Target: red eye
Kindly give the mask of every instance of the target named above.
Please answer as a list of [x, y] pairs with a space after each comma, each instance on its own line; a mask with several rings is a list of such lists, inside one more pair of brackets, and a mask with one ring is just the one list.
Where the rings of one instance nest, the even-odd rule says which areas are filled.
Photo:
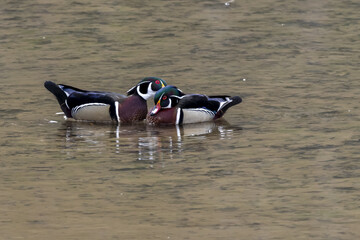
[[160, 81], [158, 80], [155, 81], [156, 84], [160, 84]]
[[167, 99], [167, 96], [163, 96], [162, 99], [165, 100]]

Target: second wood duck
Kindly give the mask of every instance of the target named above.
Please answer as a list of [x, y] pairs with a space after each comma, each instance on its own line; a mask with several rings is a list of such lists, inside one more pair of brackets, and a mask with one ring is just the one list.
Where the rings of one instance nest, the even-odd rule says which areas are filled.
[[222, 117], [229, 108], [242, 102], [242, 99], [238, 96], [233, 97], [220, 95], [218, 96], [209, 96], [197, 94], [184, 94], [181, 90], [174, 86], [169, 85], [161, 89], [155, 94], [154, 99], [155, 106], [154, 107], [147, 117], [147, 121], [151, 124], [157, 125], [158, 124], [180, 124], [204, 122], [214, 120]]
[[77, 120], [98, 121], [114, 121], [118, 123], [130, 123], [143, 120], [145, 119], [148, 111], [146, 101], [155, 95], [156, 91], [166, 86], [166, 82], [162, 79], [154, 77], [147, 77], [143, 79], [136, 85], [127, 91], [127, 96], [113, 92], [89, 91], [62, 84], [57, 84], [48, 80], [44, 84], [45, 88], [55, 95], [59, 103], [62, 110], [67, 118], [72, 118]]

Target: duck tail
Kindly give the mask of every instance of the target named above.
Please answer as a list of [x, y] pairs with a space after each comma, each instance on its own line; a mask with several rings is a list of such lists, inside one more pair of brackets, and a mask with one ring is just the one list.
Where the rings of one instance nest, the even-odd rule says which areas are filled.
[[66, 94], [57, 84], [51, 81], [47, 81], [44, 83], [44, 87], [52, 93], [53, 93], [57, 100], [63, 112], [65, 113], [66, 117], [71, 117], [71, 112], [67, 105], [66, 104], [67, 95]]
[[227, 100], [220, 108], [217, 112], [214, 119], [216, 119], [222, 117], [229, 108], [238, 104], [242, 102], [242, 98], [238, 96], [233, 96], [235, 97], [231, 97], [227, 98]]
[[54, 94], [57, 99], [59, 104], [61, 105], [65, 103], [65, 101], [67, 98], [67, 96], [63, 90], [55, 83], [51, 81], [47, 81], [44, 83], [44, 87], [52, 93]]

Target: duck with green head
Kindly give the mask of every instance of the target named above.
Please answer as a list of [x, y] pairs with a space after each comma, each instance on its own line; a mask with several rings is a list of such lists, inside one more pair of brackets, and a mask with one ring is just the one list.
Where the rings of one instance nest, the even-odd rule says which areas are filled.
[[97, 121], [114, 121], [118, 123], [130, 123], [143, 120], [145, 119], [148, 111], [147, 108], [147, 100], [155, 95], [156, 92], [167, 85], [164, 80], [156, 77], [146, 77], [133, 87], [127, 91], [127, 96], [113, 92], [93, 91], [89, 91], [62, 84], [57, 84], [48, 80], [43, 84], [50, 92], [54, 94], [67, 118], [71, 118], [76, 120]]
[[181, 124], [203, 122], [214, 120], [222, 117], [229, 108], [242, 102], [242, 99], [238, 96], [231, 97], [223, 95], [215, 96], [209, 96], [198, 94], [184, 94], [181, 90], [174, 86], [169, 85], [157, 91], [154, 97], [154, 108], [149, 113], [146, 120], [151, 124], [157, 125], [160, 124]]

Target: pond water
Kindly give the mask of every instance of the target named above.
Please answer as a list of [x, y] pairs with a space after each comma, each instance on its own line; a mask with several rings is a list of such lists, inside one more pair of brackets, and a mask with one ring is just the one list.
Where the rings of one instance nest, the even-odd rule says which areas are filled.
[[[360, 82], [359, 62], [360, 58], [359, 23], [359, 1], [311, 0], [235, 0], [226, 5], [226, 1], [145, 1], [69, 0], [63, 1], [31, 0], [3, 0], [0, 4], [0, 95], [1, 136], [0, 187], [0, 233], [4, 239], [360, 239], [360, 115], [359, 110]], [[55, 99], [43, 86], [44, 81], [49, 80], [91, 90], [113, 91], [124, 93], [145, 76], [158, 76], [188, 93], [240, 95], [243, 99], [242, 103], [230, 109], [221, 121], [181, 126], [153, 127], [142, 123], [122, 126], [69, 121], [56, 114], [60, 109]]]

